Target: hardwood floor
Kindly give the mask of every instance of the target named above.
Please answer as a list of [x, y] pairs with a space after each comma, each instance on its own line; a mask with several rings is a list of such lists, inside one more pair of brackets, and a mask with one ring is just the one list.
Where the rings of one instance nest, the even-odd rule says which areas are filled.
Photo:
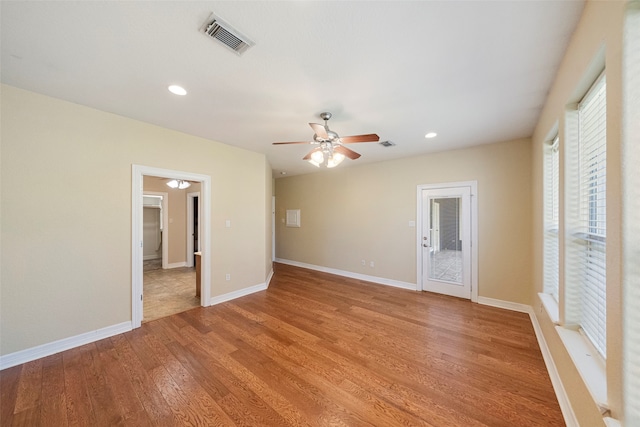
[[184, 425], [277, 426], [560, 426], [564, 424], [528, 315], [474, 304], [464, 300], [432, 294], [403, 290], [278, 264], [269, 290], [207, 308], [197, 308], [144, 324], [137, 330], [1, 371], [0, 425], [36, 426]]

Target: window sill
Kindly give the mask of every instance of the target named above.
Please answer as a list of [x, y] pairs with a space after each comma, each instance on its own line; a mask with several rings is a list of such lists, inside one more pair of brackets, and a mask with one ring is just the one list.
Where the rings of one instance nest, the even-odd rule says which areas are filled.
[[555, 325], [559, 325], [559, 307], [557, 301], [550, 294], [542, 293], [537, 293], [547, 314], [551, 320]]
[[617, 420], [609, 417], [605, 417], [604, 419], [606, 427], [621, 427], [621, 423]]
[[606, 367], [602, 360], [584, 336], [580, 332], [560, 326], [556, 326], [556, 330], [593, 399], [601, 409], [601, 413], [605, 414], [609, 410], [607, 400]]

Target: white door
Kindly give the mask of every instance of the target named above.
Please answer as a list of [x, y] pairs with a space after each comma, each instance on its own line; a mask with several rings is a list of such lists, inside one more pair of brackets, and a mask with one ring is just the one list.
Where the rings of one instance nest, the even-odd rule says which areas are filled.
[[461, 187], [422, 189], [422, 231], [421, 247], [422, 253], [422, 278], [423, 290], [469, 299], [471, 298], [471, 273], [472, 269], [471, 238], [471, 187], [465, 186]]

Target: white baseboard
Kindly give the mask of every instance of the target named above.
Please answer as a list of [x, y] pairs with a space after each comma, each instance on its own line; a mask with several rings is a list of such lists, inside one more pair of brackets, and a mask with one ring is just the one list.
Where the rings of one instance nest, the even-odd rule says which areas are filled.
[[16, 352], [5, 355], [0, 357], [0, 370], [8, 368], [67, 350], [132, 330], [132, 325], [130, 321], [121, 323], [78, 335]]
[[162, 268], [169, 269], [178, 268], [187, 266], [187, 262], [185, 261], [182, 262], [172, 263], [165, 265], [167, 266]]
[[400, 281], [357, 273], [341, 270], [320, 266], [284, 259], [276, 258], [275, 261], [281, 263], [294, 266], [328, 273], [375, 283], [410, 290], [417, 290], [417, 285], [412, 283]]
[[263, 283], [249, 287], [234, 291], [222, 295], [216, 296], [211, 298], [209, 305], [214, 305], [229, 301], [238, 298], [249, 295], [253, 293], [265, 290], [268, 288], [268, 282]]
[[540, 349], [553, 387], [567, 427], [578, 427], [579, 425], [565, 389], [561, 380], [556, 366], [533, 308], [528, 305], [490, 298], [484, 297], [478, 297], [478, 303], [484, 305], [525, 313], [529, 314]]
[[161, 256], [158, 256], [154, 254], [150, 255], [144, 255], [143, 258], [144, 261], [157, 259], [161, 259]]
[[[0, 357], [0, 370], [8, 368], [48, 356], [83, 345], [103, 339], [132, 330], [132, 324], [130, 320], [119, 324], [103, 328], [38, 346], [5, 355]], [[273, 268], [269, 273], [265, 282], [260, 284], [211, 298], [209, 305], [214, 305], [267, 289], [274, 274]], [[168, 268], [175, 268], [183, 266], [186, 263], [174, 263]]]
[[513, 311], [521, 312], [526, 313], [530, 313], [532, 309], [530, 305], [523, 304], [507, 301], [485, 297], [479, 296], [477, 302], [482, 305], [493, 306], [491, 307], [501, 308]]
[[268, 288], [273, 277], [274, 273], [273, 267], [269, 273], [265, 282], [266, 286], [266, 288]]

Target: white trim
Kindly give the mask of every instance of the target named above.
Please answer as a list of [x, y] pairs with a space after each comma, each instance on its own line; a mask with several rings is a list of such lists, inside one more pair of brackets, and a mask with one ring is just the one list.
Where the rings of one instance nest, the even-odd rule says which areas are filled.
[[144, 255], [143, 258], [144, 261], [152, 260], [157, 259], [161, 259], [161, 257], [157, 257], [157, 255]]
[[410, 290], [417, 290], [416, 284], [390, 279], [367, 275], [341, 270], [320, 266], [284, 259], [276, 258], [274, 262], [277, 262], [294, 266], [328, 273], [375, 283]]
[[545, 339], [540, 325], [533, 309], [530, 307], [529, 314], [540, 349], [553, 387], [567, 427], [578, 427], [579, 424], [570, 402], [551, 353]]
[[471, 198], [470, 202], [471, 210], [471, 302], [478, 302], [478, 250], [479, 246], [478, 241], [478, 188], [477, 180], [470, 181], [428, 184], [417, 185], [417, 200], [416, 204], [417, 208], [416, 220], [416, 280], [417, 282], [416, 289], [420, 291], [424, 289], [422, 275], [423, 262], [422, 251], [422, 218], [423, 214], [422, 203], [422, 190], [462, 187], [471, 187]]
[[269, 273], [265, 282], [267, 288], [268, 288], [272, 279], [274, 275], [274, 271], [272, 268]]
[[164, 267], [162, 268], [168, 269], [179, 268], [183, 267], [187, 267], [187, 265], [186, 261], [181, 261], [183, 262], [180, 262], [168, 264]]
[[546, 367], [567, 427], [578, 427], [579, 424], [570, 402], [567, 394], [548, 346], [545, 339], [540, 325], [532, 307], [528, 305], [485, 297], [478, 297], [478, 303], [480, 304], [529, 314], [529, 315]]
[[272, 247], [271, 262], [275, 261], [276, 253], [276, 237], [275, 233], [276, 227], [276, 197], [272, 196], [271, 228], [272, 240]]
[[555, 325], [559, 325], [559, 307], [557, 302], [551, 294], [543, 293], [538, 293], [538, 296], [547, 314], [551, 320]]
[[[193, 221], [193, 199], [197, 197], [198, 199], [198, 209], [200, 212], [200, 192], [189, 192], [186, 196], [186, 223], [187, 227], [186, 240], [186, 267], [194, 267], [193, 257], [194, 259], [194, 252], [198, 252], [200, 248], [194, 248], [193, 241], [194, 227], [195, 225]], [[198, 243], [200, 243], [201, 234], [198, 226]], [[198, 213], [198, 219], [200, 223], [200, 213]]]
[[203, 253], [201, 271], [201, 306], [208, 306], [211, 298], [211, 234], [209, 230], [211, 222], [211, 176], [192, 173], [132, 164], [132, 236], [131, 240], [132, 248], [131, 268], [132, 274], [132, 315], [131, 324], [133, 329], [141, 326], [143, 310], [142, 301], [143, 284], [142, 253], [142, 240], [143, 176], [153, 176], [201, 182], [201, 197], [199, 205], [202, 213], [200, 224], [201, 237], [200, 248]]
[[620, 421], [619, 421], [616, 419], [609, 417], [605, 417], [604, 420], [606, 426], [609, 427], [620, 427], [621, 425]]
[[478, 304], [500, 308], [506, 309], [508, 310], [526, 313], [530, 313], [532, 309], [529, 305], [507, 301], [486, 297], [479, 296], [477, 300]]
[[162, 232], [162, 268], [164, 269], [169, 268], [168, 258], [169, 246], [169, 211], [168, 207], [169, 193], [167, 192], [143, 191], [143, 195], [155, 195], [162, 196], [162, 223], [163, 227]]
[[606, 414], [610, 409], [607, 402], [607, 389], [606, 368], [605, 364], [599, 356], [598, 352], [589, 339], [577, 330], [573, 330], [560, 326], [554, 326], [569, 355], [580, 376], [587, 388], [592, 398], [599, 408], [602, 414]]
[[67, 350], [116, 335], [127, 332], [132, 330], [131, 322], [127, 321], [81, 334], [23, 350], [5, 355], [0, 357], [0, 370], [12, 367]]
[[258, 292], [266, 290], [268, 287], [268, 282], [267, 282], [234, 291], [211, 298], [210, 305], [214, 305], [229, 301], [245, 296]]

